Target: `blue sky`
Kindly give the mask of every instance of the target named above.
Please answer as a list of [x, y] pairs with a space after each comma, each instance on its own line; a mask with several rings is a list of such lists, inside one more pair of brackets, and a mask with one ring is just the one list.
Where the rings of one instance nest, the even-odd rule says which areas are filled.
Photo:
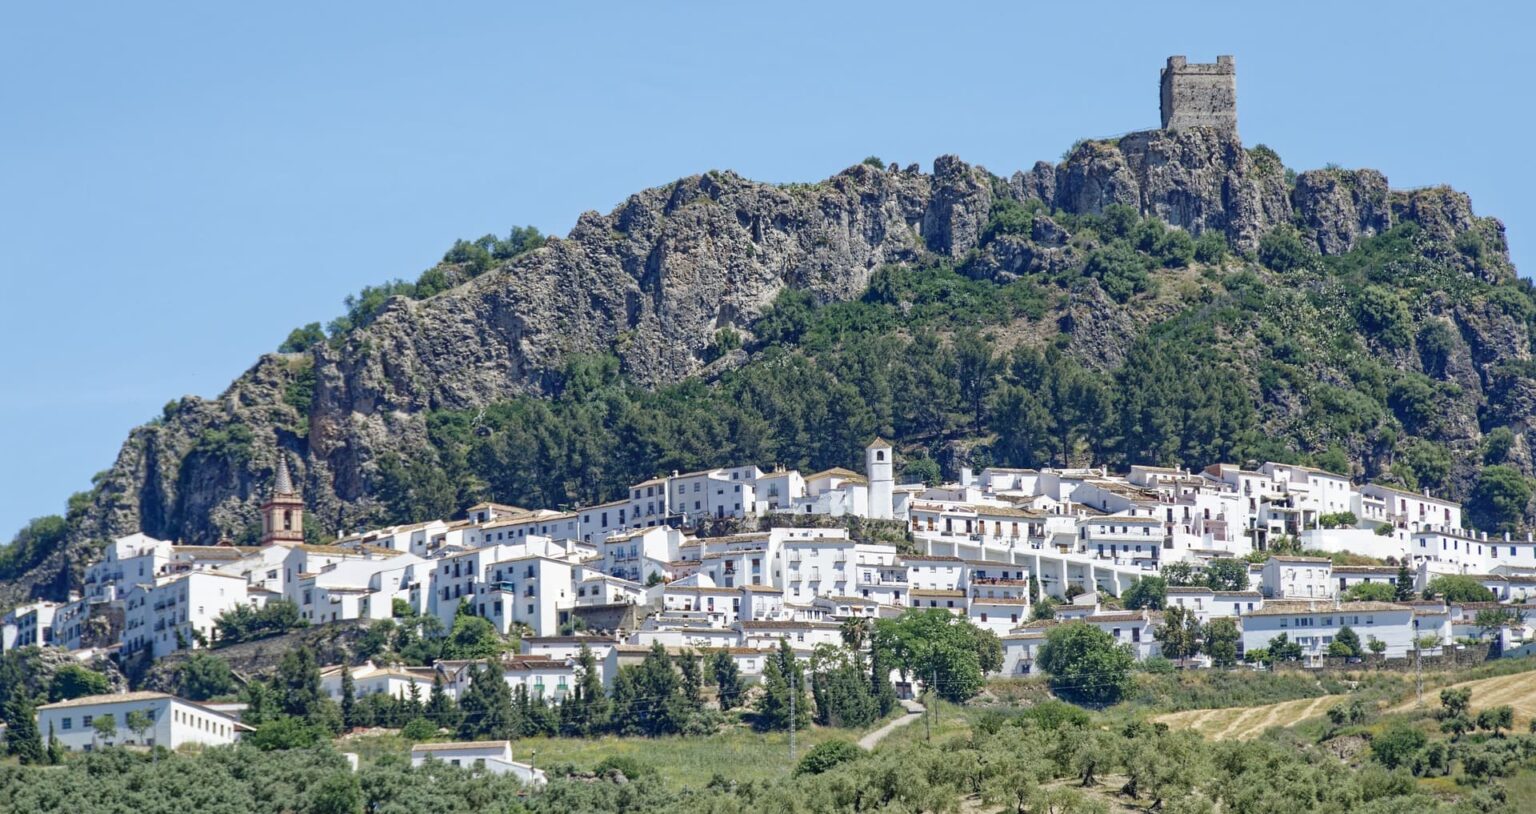
[[1336, 164], [1380, 168], [1397, 188], [1446, 182], [1471, 193], [1478, 212], [1504, 218], [1517, 264], [1536, 269], [1536, 209], [1528, 151], [1535, 58], [1526, 41], [1534, 15], [1522, 5], [1286, 3], [1252, 14], [1231, 3], [918, 3], [600, 4], [410, 3], [270, 4], [11, 3], [0, 15], [0, 314], [10, 338], [0, 362], [0, 539], [33, 516], [62, 511], [66, 497], [111, 463], [127, 431], [182, 394], [215, 395], [296, 325], [335, 317], [345, 294], [392, 277], [414, 278], [453, 241], [526, 223], [562, 235], [585, 209], [607, 210], [636, 190], [714, 168], [768, 181], [819, 180], [872, 154], [910, 164], [950, 152], [1002, 174], [1058, 157], [1074, 140], [1157, 126], [1157, 70], [1169, 53], [1209, 62], [1219, 52], [1238, 56], [1240, 126], [1246, 142], [1270, 144], [1296, 169]]

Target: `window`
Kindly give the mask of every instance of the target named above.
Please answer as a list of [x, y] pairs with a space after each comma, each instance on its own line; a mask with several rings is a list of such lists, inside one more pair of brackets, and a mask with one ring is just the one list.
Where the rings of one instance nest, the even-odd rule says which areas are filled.
[[72, 729], [72, 718], [66, 717], [61, 720], [61, 729], [67, 731]]

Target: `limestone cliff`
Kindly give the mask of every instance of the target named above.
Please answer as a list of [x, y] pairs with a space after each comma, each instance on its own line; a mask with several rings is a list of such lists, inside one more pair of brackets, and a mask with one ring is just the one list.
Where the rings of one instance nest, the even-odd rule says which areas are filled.
[[[1073, 236], [1042, 212], [1029, 236], [998, 239], [979, 258], [976, 251], [997, 200], [1008, 198], [1071, 214], [1094, 213], [1121, 203], [1196, 234], [1217, 231], [1239, 252], [1249, 252], [1276, 225], [1295, 223], [1322, 254], [1337, 254], [1403, 220], [1419, 221], [1440, 248], [1472, 229], [1487, 236], [1488, 257], [1503, 257], [1502, 226], [1474, 219], [1465, 197], [1443, 190], [1388, 194], [1384, 177], [1371, 171], [1303, 173], [1291, 185], [1278, 161], [1249, 152], [1230, 131], [1192, 128], [1131, 134], [1112, 142], [1082, 142], [1057, 166], [1041, 163], [1006, 180], [948, 155], [934, 161], [934, 173], [861, 164], [819, 183], [778, 186], [749, 181], [729, 172], [711, 172], [635, 194], [608, 214], [585, 213], [568, 235], [423, 301], [396, 297], [369, 323], [304, 354], [267, 354], [215, 399], [183, 398], [157, 420], [134, 430], [85, 506], [71, 516], [67, 543], [47, 552], [20, 578], [0, 586], [0, 606], [34, 595], [59, 596], [78, 581], [85, 559], [101, 541], [136, 531], [193, 543], [211, 543], [249, 528], [280, 449], [291, 453], [310, 510], [329, 528], [352, 521], [370, 501], [370, 476], [382, 453], [409, 455], [427, 445], [426, 416], [431, 410], [476, 408], [516, 394], [546, 394], [566, 358], [575, 353], [612, 352], [631, 381], [650, 387], [703, 372], [710, 341], [725, 327], [750, 337], [753, 322], [785, 287], [805, 290], [822, 302], [853, 299], [863, 293], [876, 267], [936, 257], [987, 264], [1000, 274], [1060, 271], [1074, 263]], [[1525, 332], [1490, 315], [1454, 312], [1469, 362], [1453, 371], [1508, 412], [1536, 401], [1525, 380], [1499, 383], [1490, 372], [1497, 362], [1526, 358]], [[1115, 346], [1139, 328], [1137, 316], [1097, 293], [1074, 302], [1062, 323], [1077, 348]], [[1506, 261], [1470, 265], [1472, 273], [1509, 274]]]

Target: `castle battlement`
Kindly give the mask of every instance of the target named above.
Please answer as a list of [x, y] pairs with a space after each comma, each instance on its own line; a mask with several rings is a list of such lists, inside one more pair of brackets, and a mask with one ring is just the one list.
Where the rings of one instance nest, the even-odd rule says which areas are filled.
[[1185, 56], [1170, 56], [1160, 75], [1160, 104], [1162, 129], [1173, 130], [1194, 127], [1211, 127], [1235, 131], [1237, 127], [1235, 61], [1231, 55], [1222, 55], [1213, 63], [1189, 63]]

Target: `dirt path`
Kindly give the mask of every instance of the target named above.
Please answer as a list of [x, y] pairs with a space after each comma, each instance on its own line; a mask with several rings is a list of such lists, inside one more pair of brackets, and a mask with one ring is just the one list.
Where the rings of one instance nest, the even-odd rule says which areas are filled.
[[858, 742], [858, 746], [866, 750], [872, 750], [886, 737], [897, 729], [916, 722], [926, 710], [923, 706], [915, 701], [905, 700], [900, 702], [907, 713], [901, 717], [893, 720], [878, 729], [863, 736]]

